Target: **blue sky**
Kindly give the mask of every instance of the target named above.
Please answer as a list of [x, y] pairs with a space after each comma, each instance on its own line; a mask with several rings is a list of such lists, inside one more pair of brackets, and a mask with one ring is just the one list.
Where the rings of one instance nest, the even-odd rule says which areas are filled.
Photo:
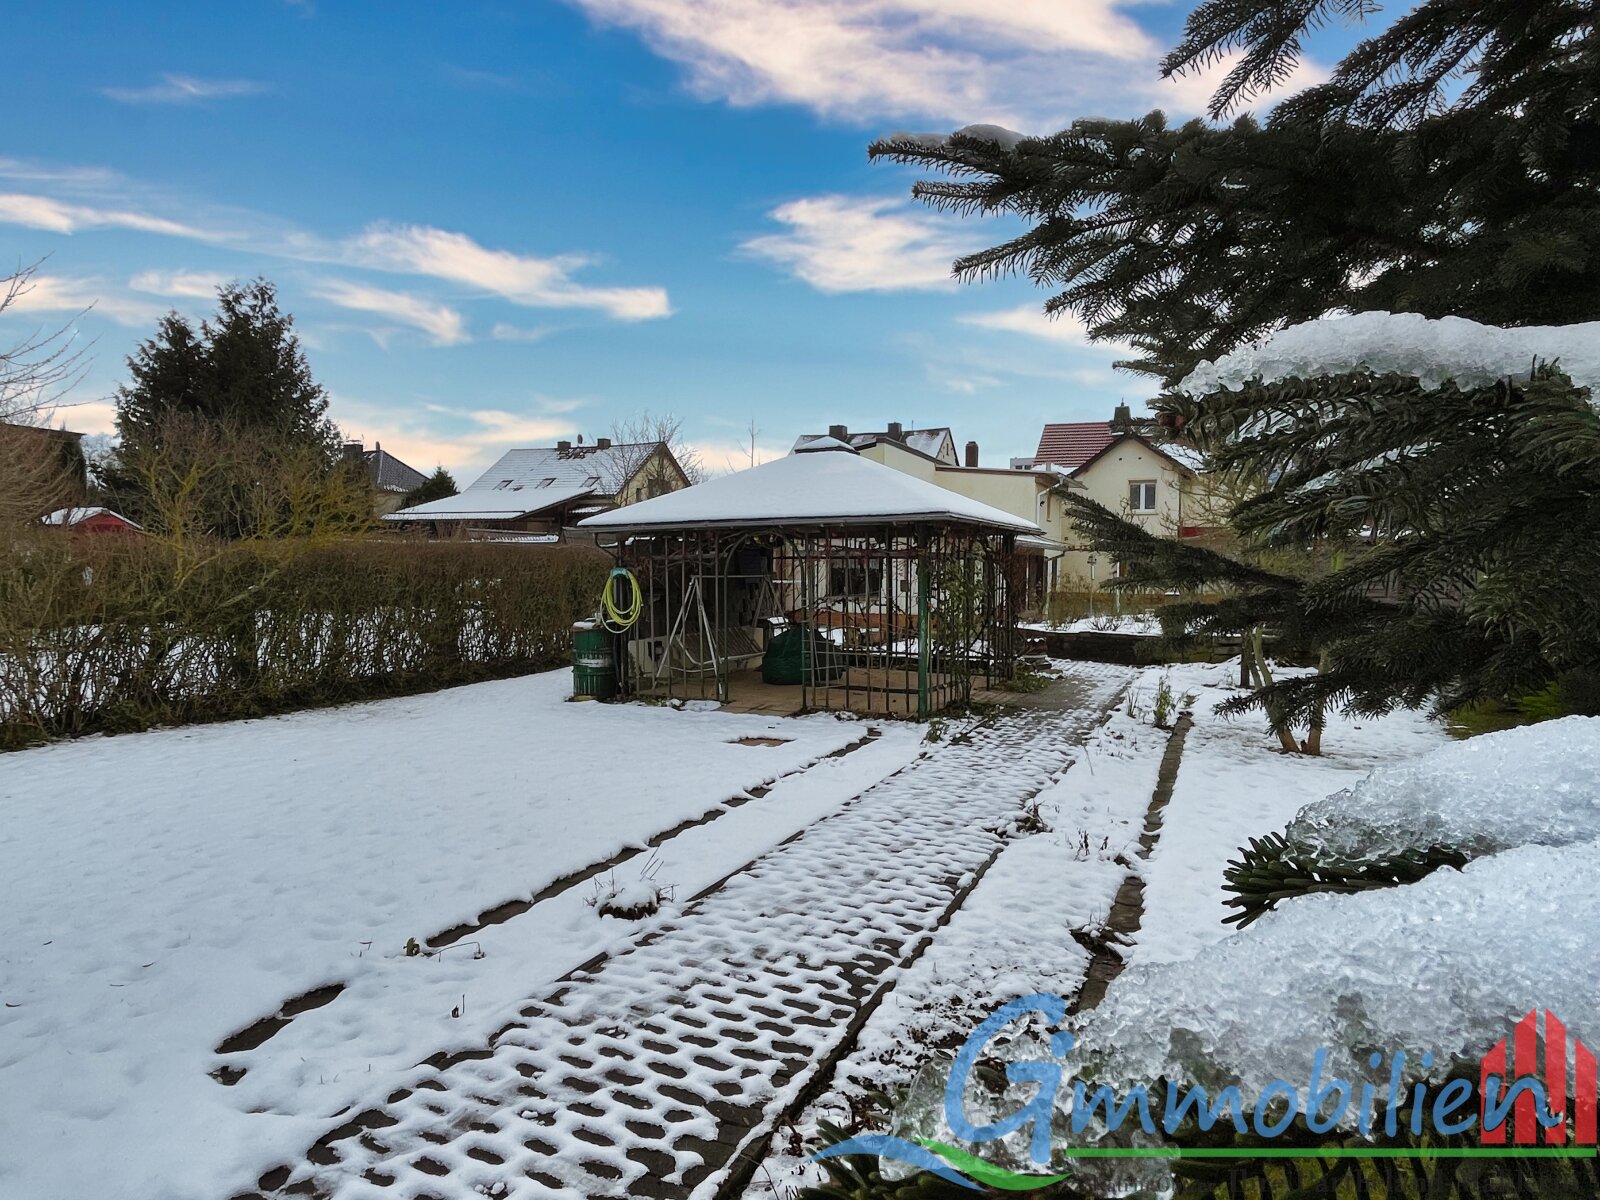
[[8, 15], [8, 69], [0, 84], [7, 121], [0, 142], [0, 244], [6, 264], [45, 259], [34, 291], [0, 320], [0, 337], [74, 319], [93, 361], [63, 418], [70, 428], [106, 431], [125, 358], [166, 308], [203, 315], [219, 280], [263, 274], [276, 282], [346, 434], [382, 443], [422, 470], [443, 463], [469, 479], [505, 449], [578, 433], [594, 436], [641, 410], [679, 414], [711, 466], [738, 465], [750, 421], [766, 454], [826, 425], [949, 424], [992, 464], [1032, 450], [1042, 422], [1106, 416], [1119, 397], [1142, 402], [1150, 385], [1109, 368], [1117, 350], [1087, 345], [1075, 326], [1042, 318], [1043, 294], [1022, 280], [960, 287], [947, 280], [951, 257], [1004, 236], [1003, 224], [942, 218], [908, 201], [912, 170], [865, 162], [866, 143], [892, 129], [947, 130], [982, 120], [1043, 132], [1079, 115], [1196, 114], [1208, 93], [1205, 79], [1161, 83], [1153, 65], [1179, 32], [1187, 6], [1096, 0], [605, 0], [355, 4], [242, 0], [234, 4], [24, 4]]

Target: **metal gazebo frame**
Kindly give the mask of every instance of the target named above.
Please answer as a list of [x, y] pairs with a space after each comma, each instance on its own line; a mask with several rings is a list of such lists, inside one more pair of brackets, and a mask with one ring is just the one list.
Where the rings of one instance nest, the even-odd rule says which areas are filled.
[[835, 710], [923, 719], [970, 700], [976, 678], [988, 687], [1013, 675], [1016, 651], [1013, 605], [1021, 586], [1015, 533], [974, 522], [926, 517], [866, 517], [844, 521], [706, 523], [618, 530], [619, 540], [602, 546], [636, 575], [644, 597], [639, 621], [617, 639], [619, 684], [623, 697], [734, 701], [737, 688], [754, 688], [754, 672], [775, 635], [798, 626], [803, 643], [798, 711]]

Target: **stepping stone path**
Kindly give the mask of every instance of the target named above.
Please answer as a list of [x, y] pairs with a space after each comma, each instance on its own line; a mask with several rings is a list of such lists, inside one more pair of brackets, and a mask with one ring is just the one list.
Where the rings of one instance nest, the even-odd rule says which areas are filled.
[[891, 776], [711, 889], [631, 949], [586, 965], [529, 1004], [481, 1050], [428, 1059], [411, 1084], [324, 1135], [297, 1166], [276, 1168], [238, 1197], [309, 1196], [333, 1200], [451, 1200], [482, 1195], [530, 1200], [712, 1196], [723, 1169], [743, 1146], [762, 1143], [771, 1123], [908, 961], [959, 904], [1025, 802], [1067, 767], [1071, 746], [1093, 727], [1133, 673], [1123, 668], [1080, 663], [1044, 702], [1001, 714]]

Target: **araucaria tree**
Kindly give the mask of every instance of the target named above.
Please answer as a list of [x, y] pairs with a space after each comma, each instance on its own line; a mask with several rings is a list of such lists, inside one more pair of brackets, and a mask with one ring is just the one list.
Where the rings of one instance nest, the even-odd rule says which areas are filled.
[[355, 485], [353, 469], [339, 460], [339, 432], [327, 416], [328, 396], [313, 376], [293, 330], [293, 318], [279, 309], [273, 284], [261, 279], [220, 287], [217, 313], [197, 326], [173, 311], [161, 319], [155, 334], [128, 359], [131, 380], [116, 391], [118, 450], [103, 472], [105, 484], [119, 505], [160, 532], [186, 531], [230, 538], [305, 532], [308, 522], [320, 528], [358, 520], [368, 505]]
[[[948, 136], [896, 134], [873, 145], [871, 155], [936, 169], [945, 177], [918, 182], [913, 194], [949, 212], [1020, 216], [1029, 227], [1018, 237], [955, 262], [963, 280], [1021, 272], [1053, 292], [1046, 311], [1077, 315], [1095, 338], [1132, 343], [1138, 354], [1122, 366], [1151, 375], [1165, 389], [1153, 404], [1164, 424], [1208, 454], [1213, 469], [1259, 490], [1230, 513], [1244, 555], [1183, 554], [1138, 537], [1113, 515], [1084, 510], [1083, 524], [1097, 544], [1130, 564], [1128, 582], [1223, 592], [1223, 601], [1182, 605], [1171, 616], [1190, 629], [1274, 627], [1321, 659], [1319, 676], [1275, 681], [1244, 702], [1313, 726], [1328, 702], [1364, 711], [1522, 694], [1570, 673], [1600, 670], [1594, 637], [1600, 550], [1591, 532], [1600, 512], [1600, 426], [1589, 396], [1552, 362], [1584, 332], [1552, 333], [1522, 367], [1495, 380], [1455, 379], [1449, 363], [1350, 365], [1331, 375], [1308, 359], [1298, 373], [1178, 387], [1197, 367], [1285, 327], [1342, 312], [1399, 312], [1509, 326], [1568, 325], [1600, 317], [1600, 11], [1585, 0], [1423, 0], [1346, 55], [1327, 82], [1285, 99], [1265, 118], [1220, 119], [1290, 77], [1309, 31], [1329, 21], [1370, 17], [1370, 0], [1205, 0], [1162, 67], [1169, 75], [1232, 62], [1206, 120], [1172, 126], [1159, 111], [1137, 120], [1082, 120], [1051, 136], [1027, 137], [980, 125]], [[1268, 550], [1299, 554], [1317, 571], [1267, 572], [1250, 555]]]

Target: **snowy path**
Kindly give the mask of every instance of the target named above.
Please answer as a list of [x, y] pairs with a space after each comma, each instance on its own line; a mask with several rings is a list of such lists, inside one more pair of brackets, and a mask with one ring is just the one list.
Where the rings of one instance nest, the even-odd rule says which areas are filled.
[[257, 1184], [261, 1191], [388, 1200], [490, 1196], [583, 1198], [709, 1195], [732, 1155], [766, 1135], [765, 1121], [783, 1106], [963, 894], [972, 877], [1005, 844], [997, 832], [1072, 761], [1074, 741], [1085, 735], [1130, 673], [1087, 664], [1072, 675], [1076, 703], [1065, 713], [1037, 707], [1004, 715], [895, 774], [722, 883], [623, 952], [590, 964], [524, 1008], [480, 1050], [434, 1057], [402, 1086], [318, 1139], [303, 1163], [267, 1172]]

